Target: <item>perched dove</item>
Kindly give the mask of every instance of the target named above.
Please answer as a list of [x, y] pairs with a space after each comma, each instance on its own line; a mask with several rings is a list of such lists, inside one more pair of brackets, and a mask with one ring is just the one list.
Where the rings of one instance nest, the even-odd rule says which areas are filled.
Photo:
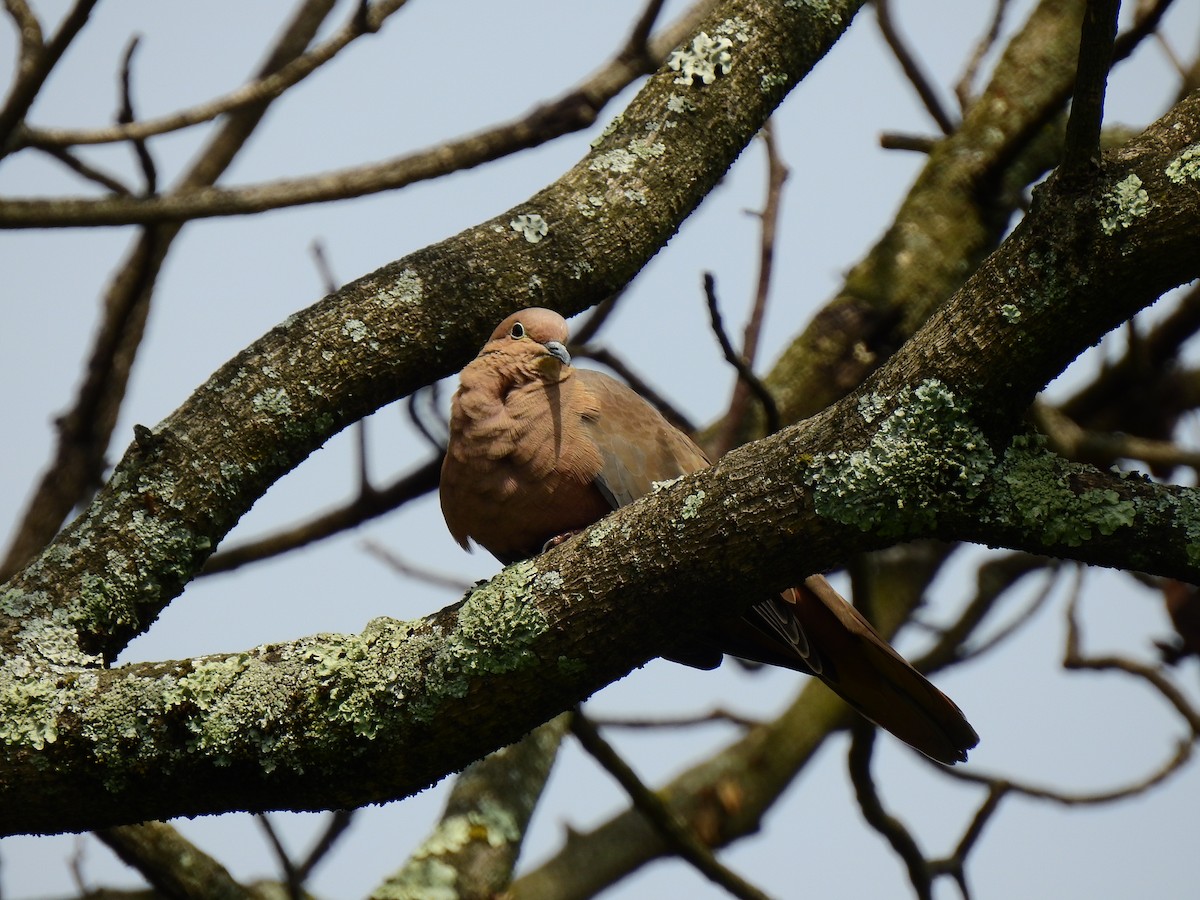
[[[473, 540], [506, 564], [540, 553], [548, 542], [591, 525], [612, 510], [647, 494], [654, 484], [709, 466], [702, 451], [629, 387], [599, 372], [573, 368], [565, 346], [569, 331], [563, 318], [551, 310], [532, 308], [506, 318], [461, 375], [461, 384], [453, 399], [448, 447], [441, 474], [440, 501], [449, 532], [465, 547]], [[714, 629], [708, 641], [672, 652], [667, 658], [701, 668], [715, 668], [725, 654], [816, 675], [862, 714], [929, 757], [946, 764], [963, 761], [979, 738], [956, 705], [895, 652], [821, 576], [812, 576], [801, 585], [755, 605], [740, 621]]]

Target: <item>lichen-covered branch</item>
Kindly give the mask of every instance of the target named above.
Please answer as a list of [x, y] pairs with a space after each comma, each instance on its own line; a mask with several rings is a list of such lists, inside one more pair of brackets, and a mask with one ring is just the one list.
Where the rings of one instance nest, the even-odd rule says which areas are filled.
[[[1020, 228], [860, 391], [805, 423], [728, 455], [717, 465], [646, 497], [534, 561], [511, 567], [456, 607], [410, 624], [377, 619], [362, 635], [320, 637], [204, 659], [100, 669], [93, 654], [112, 654], [171, 598], [250, 502], [335, 429], [460, 361], [506, 309], [548, 295], [569, 311], [630, 274], [699, 199], [680, 170], [713, 179], [774, 101], [758, 94], [757, 108], [729, 108], [718, 92], [738, 78], [738, 62], [780, 65], [761, 56], [765, 24], [742, 20], [728, 40], [735, 62], [726, 74], [721, 40], [693, 45], [698, 84], [679, 85], [670, 72], [658, 76], [583, 164], [518, 210], [371, 275], [291, 319], [231, 362], [157, 430], [144, 429], [98, 500], [41, 558], [0, 592], [7, 654], [0, 669], [0, 826], [6, 831], [60, 830], [232, 809], [345, 807], [404, 796], [522, 734], [681, 638], [677, 623], [715, 620], [857, 551], [920, 536], [963, 537], [1200, 580], [1200, 500], [1196, 492], [1067, 465], [1027, 438], [1012, 439], [1033, 396], [1080, 351], [1170, 287], [1200, 275], [1200, 96], [1190, 98], [1105, 162], [1092, 183], [1067, 190], [1051, 178]], [[610, 217], [624, 217], [623, 254], [603, 254]], [[826, 729], [845, 710], [831, 702], [827, 717], [802, 726]], [[664, 115], [680, 115], [674, 130], [646, 131]], [[771, 765], [768, 748], [759, 745], [757, 778]], [[729, 131], [691, 119], [717, 118]]]

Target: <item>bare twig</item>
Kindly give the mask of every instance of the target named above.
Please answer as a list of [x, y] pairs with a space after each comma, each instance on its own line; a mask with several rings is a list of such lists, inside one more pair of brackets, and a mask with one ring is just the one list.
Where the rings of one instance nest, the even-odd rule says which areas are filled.
[[944, 134], [951, 134], [957, 126], [955, 122], [942, 105], [930, 80], [924, 73], [915, 57], [909, 50], [897, 30], [892, 19], [889, 0], [875, 0], [874, 4], [881, 32], [909, 81], [913, 86], [926, 109]]
[[724, 329], [715, 287], [715, 278], [711, 272], [705, 272], [704, 277], [704, 288], [713, 331], [719, 342], [726, 360], [737, 371], [739, 378], [759, 402], [763, 409], [767, 433], [773, 433], [781, 428], [781, 419], [777, 405], [769, 391], [762, 382], [753, 372], [747, 362], [733, 347]]
[[[84, 378], [71, 409], [59, 419], [55, 453], [30, 498], [0, 568], [0, 581], [6, 578], [24, 563], [53, 536], [68, 513], [98, 483], [104, 467], [104, 459], [141, 341], [159, 271], [181, 226], [171, 224], [143, 230], [105, 291], [103, 317], [87, 361]], [[212, 184], [226, 169], [266, 113], [265, 103], [237, 111], [222, 124], [181, 179], [181, 184], [190, 189]], [[304, 50], [328, 14], [334, 0], [302, 0], [269, 52], [261, 71], [273, 71]]]
[[317, 866], [321, 863], [352, 823], [355, 815], [356, 810], [336, 810], [330, 814], [327, 820], [327, 826], [306, 857], [297, 868], [297, 873], [302, 883], [306, 882]]
[[1190, 728], [1192, 741], [1200, 737], [1200, 711], [1194, 708], [1186, 696], [1158, 668], [1113, 655], [1092, 657], [1084, 655], [1081, 650], [1081, 636], [1077, 613], [1079, 592], [1078, 586], [1067, 606], [1067, 633], [1063, 664], [1067, 670], [1121, 671], [1141, 679], [1155, 689], [1176, 711]]
[[622, 786], [639, 812], [650, 822], [681, 857], [693, 865], [701, 874], [736, 897], [767, 900], [767, 895], [724, 866], [686, 823], [645, 786], [634, 772], [605, 740], [581, 712], [576, 711], [571, 720], [571, 730], [585, 750], [605, 768]]
[[1170, 757], [1146, 775], [1127, 784], [1108, 789], [1080, 792], [1064, 791], [966, 769], [937, 767], [949, 777], [1033, 799], [1067, 807], [1104, 805], [1136, 797], [1163, 783], [1190, 761], [1194, 748], [1194, 742], [1187, 740], [1180, 740]]
[[348, 504], [281, 532], [222, 551], [210, 557], [200, 575], [204, 576], [233, 570], [244, 565], [300, 548], [321, 539], [349, 529], [394, 509], [406, 502], [437, 488], [441, 462], [438, 456], [389, 485], [358, 496]]
[[[479, 165], [590, 126], [604, 106], [631, 82], [650, 71], [643, 65], [626, 59], [620, 53], [609, 64], [558, 99], [540, 107], [524, 117], [427, 150], [381, 162], [311, 176], [237, 188], [187, 187], [153, 197], [55, 198], [11, 198], [0, 203], [0, 227], [61, 227], [178, 222], [207, 217], [251, 214], [267, 210], [356, 197], [402, 187]], [[654, 59], [661, 59], [690, 32], [714, 0], [702, 0], [650, 41]]]
[[628, 286], [628, 285], [610, 295], [593, 307], [587, 317], [574, 332], [571, 339], [573, 346], [584, 345], [591, 341], [607, 321], [609, 317], [616, 308], [616, 304], [624, 294]]
[[1083, 184], [1099, 169], [1099, 142], [1108, 72], [1112, 63], [1114, 42], [1116, 35], [1119, 0], [1088, 0], [1082, 30], [1078, 66], [1070, 115], [1067, 123], [1062, 164], [1059, 171], [1064, 182], [1070, 184]]
[[1047, 436], [1056, 453], [1073, 460], [1085, 460], [1097, 465], [1109, 465], [1120, 459], [1136, 460], [1154, 468], [1184, 466], [1200, 472], [1200, 450], [1188, 449], [1171, 442], [1148, 439], [1125, 433], [1107, 433], [1083, 429], [1059, 409], [1043, 402], [1036, 402], [1032, 410], [1035, 423]]
[[880, 146], [884, 149], [908, 151], [929, 154], [940, 139], [931, 137], [890, 132], [883, 132], [880, 136]]
[[254, 817], [267, 838], [283, 875], [283, 882], [290, 900], [302, 900], [302, 883], [298, 870], [266, 814], [259, 814]]
[[24, 2], [6, 3], [7, 9], [22, 25], [22, 52], [20, 68], [3, 106], [0, 110], [0, 158], [12, 152], [18, 128], [49, 75], [67, 48], [85, 24], [97, 0], [77, 0], [62, 22], [57, 32], [49, 42], [35, 50], [32, 41], [34, 35], [26, 31], [37, 23]]
[[446, 588], [458, 594], [463, 594], [471, 588], [470, 583], [427, 568], [409, 563], [398, 554], [375, 541], [369, 539], [363, 541], [362, 546], [365, 551], [387, 565], [399, 574], [439, 587]]
[[931, 900], [934, 874], [929, 863], [904, 824], [885, 810], [877, 791], [870, 770], [870, 764], [876, 731], [875, 726], [860, 717], [856, 717], [851, 729], [852, 740], [848, 758], [848, 767], [857, 800], [865, 821], [885, 839], [905, 864], [916, 895], [921, 900]]
[[[1027, 557], [1023, 554], [1016, 554], [1016, 558], [1021, 562], [1029, 562], [1030, 568], [1015, 573], [1018, 577], [1026, 573], [1044, 567], [1048, 568], [1048, 575], [1043, 585], [1024, 607], [1006, 623], [978, 643], [965, 650], [958, 651], [956, 662], [961, 662], [978, 657], [994, 649], [1030, 622], [1032, 618], [1045, 604], [1057, 584], [1060, 570], [1055, 563], [1034, 557]], [[980, 582], [984, 577], [984, 566], [979, 569]], [[1008, 587], [1015, 583], [1015, 578], [1004, 586]], [[993, 601], [996, 595], [992, 595]]]
[[[136, 117], [133, 105], [131, 84], [133, 57], [141, 39], [135, 35], [129, 42], [123, 58], [120, 77], [121, 103], [117, 122], [126, 123], [135, 121]], [[157, 170], [144, 138], [133, 138], [131, 142], [145, 181], [145, 194], [152, 195], [157, 191]]]
[[48, 148], [44, 151], [47, 155], [59, 161], [84, 178], [97, 184], [119, 195], [132, 196], [134, 192], [120, 180], [88, 163], [64, 148]]
[[[778, 152], [771, 121], [767, 121], [760, 133], [766, 151], [767, 163], [767, 186], [764, 206], [760, 216], [759, 264], [754, 303], [744, 333], [741, 357], [750, 369], [754, 364], [771, 284], [783, 187], [788, 177], [789, 173]], [[749, 408], [748, 402], [751, 389], [747, 381], [739, 376], [735, 384], [719, 439], [714, 448], [714, 457], [721, 457], [737, 443], [737, 438], [744, 430]]]
[[338, 284], [328, 257], [323, 241], [319, 238], [313, 240], [310, 246], [310, 251], [324, 290], [329, 293], [336, 291]]
[[654, 67], [657, 63], [650, 50], [649, 41], [650, 34], [664, 6], [665, 0], [649, 0], [642, 14], [636, 22], [622, 54], [629, 60], [639, 62], [649, 67]]
[[751, 728], [763, 724], [760, 720], [749, 718], [725, 709], [715, 709], [707, 713], [690, 716], [671, 717], [661, 716], [651, 718], [613, 717], [591, 717], [591, 721], [598, 727], [606, 727], [636, 729], [648, 729], [671, 728], [699, 726], [714, 723], [728, 723], [743, 728]]
[[[44, 148], [143, 140], [210, 121], [220, 116], [276, 98], [330, 60], [358, 37], [378, 31], [386, 19], [403, 7], [408, 0], [381, 0], [370, 5], [362, 4], [348, 23], [330, 39], [297, 57], [279, 69], [263, 74], [233, 92], [196, 106], [161, 117], [139, 121], [130, 120], [108, 128], [86, 129], [48, 129], [24, 127], [18, 135], [18, 145]], [[365, 19], [359, 14], [364, 7], [369, 11]]]
[[[406, 405], [408, 416], [412, 424], [435, 452], [440, 455], [445, 453], [449, 430], [449, 424], [444, 417], [439, 403], [440, 391], [440, 382], [436, 382], [414, 392], [408, 397]], [[439, 434], [435, 434], [422, 412], [420, 404], [424, 400], [429, 415], [433, 417], [438, 427]]]
[[972, 101], [974, 93], [974, 82], [983, 59], [995, 44], [998, 38], [1010, 0], [996, 0], [992, 19], [987, 30], [977, 43], [955, 88], [955, 93], [961, 109], [965, 111]]

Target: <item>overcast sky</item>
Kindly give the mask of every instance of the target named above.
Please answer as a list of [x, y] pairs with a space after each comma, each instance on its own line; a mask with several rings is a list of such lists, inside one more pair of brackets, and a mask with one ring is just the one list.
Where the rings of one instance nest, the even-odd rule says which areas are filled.
[[[615, 53], [641, 6], [631, 0], [415, 0], [378, 35], [363, 39], [274, 108], [222, 183], [239, 184], [312, 173], [397, 156], [523, 113], [575, 83]], [[587, 151], [587, 143], [633, 94], [630, 90], [606, 109], [595, 129], [478, 170], [364, 200], [188, 225], [167, 263], [110, 458], [119, 458], [136, 424], [156, 424], [234, 353], [324, 292], [309, 249], [317, 239], [342, 283], [509, 208], [557, 177]], [[792, 171], [785, 194], [775, 287], [759, 362], [764, 368], [835, 290], [841, 277], [886, 226], [923, 159], [878, 147], [881, 131], [931, 134], [934, 128], [882, 41], [868, 9], [775, 117], [780, 149]], [[238, 649], [318, 632], [357, 632], [374, 616], [421, 616], [457, 599], [456, 592], [402, 579], [363, 550], [366, 539], [469, 583], [499, 568], [486, 553], [465, 554], [449, 539], [432, 495], [359, 530], [300, 553], [192, 584], [121, 661], [176, 658]], [[1032, 625], [981, 664], [937, 676], [983, 736], [971, 766], [1079, 791], [1124, 783], [1155, 768], [1183, 730], [1166, 708], [1137, 685], [1111, 676], [1061, 673], [1065, 578]], [[132, 237], [131, 229], [0, 234], [4, 328], [0, 330], [0, 405], [6, 425], [5, 464], [0, 470], [0, 539], [6, 539], [53, 446], [53, 417], [69, 405], [98, 316], [98, 297]], [[1200, 775], [1193, 769], [1157, 791], [1121, 805], [1074, 811], [1012, 799], [989, 826], [968, 870], [976, 897], [1195, 897], [1194, 848], [1200, 828]], [[756, 143], [630, 289], [603, 340], [701, 423], [721, 414], [732, 381], [708, 328], [700, 273], [713, 270], [727, 319], [739, 333], [754, 284], [759, 209], [765, 180], [762, 148]], [[138, 113], [146, 118], [206, 99], [241, 84], [285, 16], [285, 4], [203, 3], [103, 2], [52, 78], [30, 117], [38, 125], [102, 125], [117, 107], [116, 72], [129, 36], [142, 35], [134, 78]], [[759, 834], [721, 853], [726, 863], [775, 896], [905, 897], [911, 894], [899, 860], [861, 822], [845, 774], [846, 738], [837, 737], [778, 803]], [[674, 714], [720, 706], [753, 716], [767, 716], [788, 704], [804, 679], [790, 672], [699, 672], [657, 661], [598, 694], [588, 707], [599, 714]], [[413, 799], [365, 811], [311, 886], [330, 900], [362, 897], [420, 841], [442, 806], [445, 784]], [[981, 799], [978, 792], [952, 785], [892, 738], [879, 740], [875, 767], [886, 799], [933, 853], [948, 851]], [[69, 857], [82, 845], [81, 870], [90, 886], [141, 883], [92, 838], [0, 840], [0, 886], [6, 899], [71, 893]], [[341, 434], [269, 492], [226, 541], [230, 546], [347, 499], [356, 485], [353, 440]], [[553, 853], [569, 824], [585, 830], [627, 805], [609, 778], [568, 742], [536, 818], [522, 867]], [[1152, 639], [1170, 633], [1158, 599], [1126, 577], [1088, 575], [1083, 623], [1089, 648], [1153, 659]], [[952, 108], [949, 90], [990, 14], [990, 3], [896, 0], [897, 19]], [[1158, 117], [1177, 88], [1164, 52], [1152, 41], [1113, 75], [1108, 120], [1140, 126]], [[732, 728], [714, 726], [672, 733], [610, 733], [652, 785], [733, 739]], [[241, 878], [276, 877], [267, 845], [249, 816], [235, 815], [177, 824]], [[423, 462], [430, 452], [393, 405], [370, 420], [371, 473], [382, 482]], [[652, 865], [606, 895], [626, 900], [720, 896], [681, 862]], [[25, 153], [0, 164], [0, 192], [8, 196], [91, 192], [73, 176]], [[961, 554], [939, 579], [930, 621], [944, 620], [973, 590], [973, 552]], [[153, 143], [159, 170], [169, 183], [209, 132], [203, 127]], [[1190, 54], [1200, 34], [1200, 2], [1178, 0], [1165, 29], [1178, 52]], [[299, 850], [320, 827], [319, 816], [277, 816]], [[101, 147], [87, 158], [131, 175], [127, 149]], [[11, 29], [0, 29], [0, 72], [9, 75], [16, 50]], [[1039, 577], [1001, 607], [1011, 615], [1045, 583]], [[921, 650], [922, 634], [910, 628], [898, 642], [910, 655]], [[64, 2], [33, 3], [46, 21], [62, 16]], [[1196, 695], [1195, 661], [1178, 671], [1178, 681]], [[1015, 1], [1007, 25], [1019, 25], [1031, 3]]]

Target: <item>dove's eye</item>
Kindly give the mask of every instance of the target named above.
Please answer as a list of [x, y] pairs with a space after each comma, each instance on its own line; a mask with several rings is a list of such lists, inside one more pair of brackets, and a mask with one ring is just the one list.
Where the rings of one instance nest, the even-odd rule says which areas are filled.
[[524, 327], [519, 321], [512, 326], [510, 333], [510, 338], [519, 339], [525, 337], [526, 332]]

